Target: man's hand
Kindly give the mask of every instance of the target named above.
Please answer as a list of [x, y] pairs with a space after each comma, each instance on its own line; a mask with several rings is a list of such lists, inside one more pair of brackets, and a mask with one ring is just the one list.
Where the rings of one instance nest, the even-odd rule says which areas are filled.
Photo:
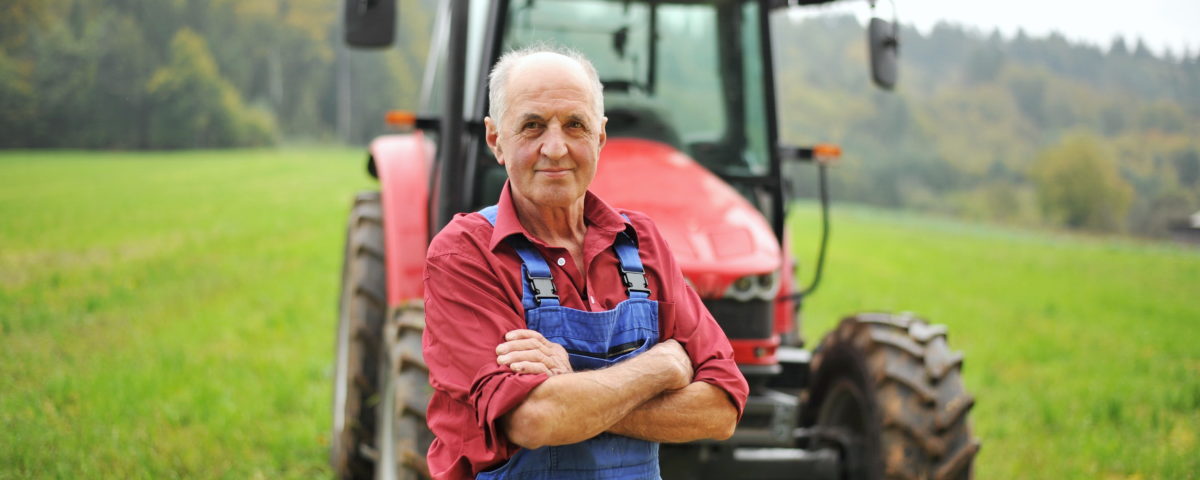
[[660, 357], [661, 365], [670, 372], [671, 381], [664, 385], [666, 390], [677, 390], [687, 387], [693, 380], [694, 371], [690, 359], [682, 345], [673, 339], [669, 339], [656, 345], [646, 352], [646, 355], [654, 355]]
[[506, 341], [496, 347], [497, 363], [501, 365], [506, 365], [516, 373], [530, 373], [535, 374], [542, 373], [552, 376], [573, 372], [566, 350], [560, 345], [549, 341], [537, 331], [525, 329], [509, 331], [505, 336]]

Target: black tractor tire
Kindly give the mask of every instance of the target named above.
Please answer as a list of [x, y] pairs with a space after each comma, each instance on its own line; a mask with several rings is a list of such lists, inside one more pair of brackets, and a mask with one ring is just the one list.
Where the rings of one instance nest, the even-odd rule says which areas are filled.
[[970, 480], [973, 476], [973, 463], [981, 443], [972, 436], [968, 415], [975, 401], [964, 389], [961, 374], [963, 354], [949, 350], [945, 325], [933, 325], [910, 315], [865, 313], [845, 318], [833, 332], [826, 336], [814, 354], [812, 365], [813, 379], [804, 403], [802, 424], [820, 431], [844, 433], [859, 444], [843, 468], [849, 479], [926, 480]]
[[382, 363], [379, 370], [381, 399], [378, 412], [377, 445], [379, 449], [379, 459], [376, 478], [384, 480], [414, 480], [431, 478], [425, 457], [434, 437], [426, 422], [427, 408], [432, 391], [428, 378], [428, 369], [422, 357], [422, 336], [424, 328], [424, 311], [422, 305], [418, 302], [410, 306], [398, 309], [385, 326]]
[[331, 466], [339, 479], [369, 479], [374, 477], [377, 452], [373, 445], [376, 437], [376, 405], [378, 401], [378, 372], [382, 331], [387, 312], [382, 211], [379, 192], [363, 192], [356, 196], [348, 221], [342, 278], [334, 376], [333, 427], [331, 438]]

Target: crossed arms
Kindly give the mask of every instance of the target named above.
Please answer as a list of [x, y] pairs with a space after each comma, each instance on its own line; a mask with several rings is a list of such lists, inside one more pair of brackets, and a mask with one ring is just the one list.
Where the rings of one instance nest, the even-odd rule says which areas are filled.
[[[456, 458], [487, 464], [493, 455], [508, 456], [515, 448], [576, 443], [604, 432], [667, 443], [731, 436], [748, 389], [734, 362], [728, 340], [679, 271], [660, 236], [649, 226], [640, 243], [646, 269], [664, 272], [665, 282], [658, 284], [662, 343], [628, 360], [600, 370], [572, 372], [564, 349], [528, 329], [520, 310], [522, 286], [520, 274], [497, 274], [517, 267], [499, 264], [487, 252], [489, 238], [450, 228], [464, 222], [453, 222], [430, 244], [425, 273], [426, 329], [422, 346], [435, 392], [429, 408], [429, 425], [445, 448], [458, 452]], [[476, 424], [483, 430], [477, 433], [467, 422]]]
[[501, 417], [500, 426], [511, 442], [526, 448], [576, 443], [606, 432], [657, 442], [683, 442], [705, 438], [725, 439], [732, 435], [737, 422], [737, 409], [723, 390], [706, 382], [694, 381], [691, 361], [682, 345], [672, 339], [662, 342], [640, 355], [605, 369], [572, 373], [565, 349], [531, 330], [512, 330], [505, 335], [505, 342], [496, 347], [497, 364], [509, 366], [516, 373], [543, 373], [549, 375], [548, 379], [533, 389], [522, 403]]

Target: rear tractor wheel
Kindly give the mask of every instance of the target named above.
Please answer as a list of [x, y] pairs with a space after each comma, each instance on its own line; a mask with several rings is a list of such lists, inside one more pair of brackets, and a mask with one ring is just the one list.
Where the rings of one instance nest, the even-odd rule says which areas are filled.
[[973, 461], [981, 443], [972, 437], [968, 414], [975, 401], [964, 389], [961, 376], [963, 354], [949, 350], [946, 340], [946, 326], [932, 325], [912, 316], [868, 313], [845, 318], [822, 342], [812, 358], [813, 381], [805, 403], [803, 423], [823, 431], [840, 433], [855, 442], [857, 455], [850, 456], [845, 467], [853, 480], [899, 479], [908, 480], [969, 480], [973, 474]]
[[434, 436], [426, 424], [426, 413], [432, 390], [428, 378], [428, 369], [423, 359], [421, 342], [424, 325], [424, 311], [419, 302], [415, 305], [399, 309], [390, 317], [384, 329], [379, 381], [381, 396], [378, 412], [377, 442], [380, 454], [375, 478], [385, 480], [414, 480], [431, 478], [425, 458]]
[[378, 367], [380, 363], [380, 342], [387, 307], [382, 216], [379, 192], [364, 192], [357, 195], [348, 220], [339, 309], [334, 380], [333, 419], [331, 442], [331, 465], [339, 479], [367, 479], [374, 477], [377, 452], [373, 445], [376, 434], [375, 406], [378, 402]]

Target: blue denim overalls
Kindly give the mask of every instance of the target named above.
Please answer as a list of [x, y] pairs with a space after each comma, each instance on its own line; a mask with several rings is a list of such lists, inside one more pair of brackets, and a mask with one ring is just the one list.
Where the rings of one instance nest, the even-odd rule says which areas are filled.
[[[566, 349], [573, 371], [593, 370], [612, 365], [646, 351], [657, 342], [659, 335], [658, 302], [649, 299], [649, 291], [637, 247], [625, 232], [621, 231], [613, 245], [620, 264], [621, 274], [629, 296], [612, 310], [591, 312], [560, 306], [548, 264], [527, 238], [517, 235], [506, 239], [522, 259], [523, 299], [527, 326]], [[549, 480], [554, 479], [659, 479], [658, 443], [605, 433], [576, 444], [520, 450], [502, 466], [478, 475], [477, 479]], [[479, 212], [494, 226], [498, 207], [492, 205]]]

